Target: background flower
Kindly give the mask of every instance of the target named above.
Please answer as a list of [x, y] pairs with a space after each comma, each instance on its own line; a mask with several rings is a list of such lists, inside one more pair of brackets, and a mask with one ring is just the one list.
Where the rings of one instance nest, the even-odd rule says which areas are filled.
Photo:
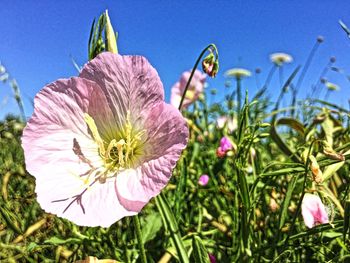
[[[181, 107], [186, 108], [190, 105], [196, 100], [197, 100], [199, 96], [203, 91], [206, 78], [206, 75], [200, 71], [199, 70], [195, 70], [195, 71], [188, 89], [186, 93], [186, 96]], [[187, 83], [190, 77], [191, 73], [191, 71], [185, 71], [181, 76], [180, 80], [174, 84], [171, 90], [171, 103], [173, 106], [178, 108]]]

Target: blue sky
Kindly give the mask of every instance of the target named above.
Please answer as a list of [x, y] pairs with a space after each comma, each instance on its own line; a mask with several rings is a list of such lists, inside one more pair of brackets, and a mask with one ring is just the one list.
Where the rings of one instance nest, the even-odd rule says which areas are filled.
[[[209, 86], [217, 88], [219, 92], [219, 99], [225, 93], [223, 72], [233, 67], [243, 67], [253, 71], [258, 67], [262, 69], [261, 82], [265, 79], [271, 65], [269, 54], [275, 52], [286, 52], [293, 56], [295, 62], [286, 66], [284, 75], [288, 76], [297, 65], [304, 63], [318, 35], [323, 35], [325, 40], [318, 50], [303, 84], [303, 92], [316, 82], [323, 68], [331, 56], [335, 56], [337, 60], [336, 65], [350, 75], [350, 40], [341, 29], [338, 23], [339, 18], [350, 26], [350, 1], [344, 1], [218, 1], [172, 1], [168, 0], [160, 1], [62, 1], [24, 1], [15, 0], [0, 2], [0, 60], [17, 80], [22, 92], [28, 117], [32, 112], [30, 100], [43, 86], [60, 78], [78, 75], [71, 62], [70, 55], [82, 66], [87, 60], [87, 43], [92, 20], [107, 8], [114, 27], [119, 33], [119, 50], [121, 54], [138, 54], [147, 57], [158, 72], [164, 84], [167, 102], [169, 99], [171, 86], [175, 83], [183, 71], [191, 68], [202, 49], [210, 43], [216, 43], [220, 54], [220, 71], [216, 79], [209, 79]], [[332, 72], [326, 78], [340, 86], [341, 90], [337, 93], [331, 95], [330, 99], [346, 106], [350, 95], [350, 82], [341, 74]], [[7, 112], [18, 112], [12, 97], [4, 106], [3, 99], [12, 95], [9, 87], [0, 83], [0, 118]], [[244, 81], [244, 86], [252, 95], [256, 90], [255, 77]], [[277, 74], [270, 88], [270, 94], [275, 95], [279, 90]]]

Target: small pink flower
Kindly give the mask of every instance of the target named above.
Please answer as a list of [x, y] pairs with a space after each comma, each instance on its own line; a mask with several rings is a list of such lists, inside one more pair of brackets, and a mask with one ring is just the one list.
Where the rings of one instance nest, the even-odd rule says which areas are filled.
[[[196, 100], [197, 100], [200, 94], [203, 93], [205, 81], [206, 79], [206, 75], [198, 70], [195, 70], [195, 71], [183, 102], [182, 107], [182, 108], [186, 108], [190, 105]], [[182, 74], [182, 75], [179, 81], [173, 85], [172, 89], [171, 90], [171, 103], [174, 107], [178, 108], [179, 105], [186, 86], [191, 74], [191, 71], [187, 71]]]
[[209, 176], [206, 174], [202, 174], [204, 175], [201, 175], [198, 181], [198, 184], [202, 186], [204, 186], [208, 184], [209, 180]]
[[324, 224], [329, 222], [327, 213], [325, 207], [322, 202], [318, 195], [310, 194], [306, 193], [304, 196], [302, 203], [302, 214], [304, 221], [305, 225], [309, 228], [311, 228], [319, 224]]
[[209, 253], [208, 252], [209, 259], [211, 263], [216, 263], [217, 262], [215, 256]]
[[226, 152], [233, 149], [233, 144], [232, 144], [230, 139], [229, 138], [225, 136], [226, 137], [222, 137], [220, 141], [220, 147], [222, 151]]
[[68, 79], [61, 79], [46, 86], [36, 95], [34, 113], [23, 132], [22, 143], [25, 155], [26, 168], [36, 179], [36, 188], [37, 200], [45, 211], [68, 219], [81, 226], [100, 226], [107, 227], [123, 217], [137, 214], [146, 204], [164, 188], [171, 176], [174, 167], [187, 143], [188, 137], [188, 127], [180, 112], [173, 106], [165, 103], [163, 86], [156, 71], [143, 56], [122, 56], [106, 52], [99, 55], [85, 65], [79, 76]]
[[217, 149], [216, 151], [216, 155], [220, 158], [224, 158], [225, 157], [227, 152], [234, 149], [234, 147], [231, 141], [228, 137], [224, 136], [225, 137], [222, 137], [220, 141], [220, 145]]

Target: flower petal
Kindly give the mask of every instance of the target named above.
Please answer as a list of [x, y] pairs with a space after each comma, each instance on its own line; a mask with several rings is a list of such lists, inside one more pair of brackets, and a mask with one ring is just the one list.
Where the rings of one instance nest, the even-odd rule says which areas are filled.
[[[107, 114], [108, 110], [102, 104], [97, 110], [97, 100], [104, 98], [99, 95], [100, 89], [96, 83], [85, 79], [72, 78], [57, 81], [48, 85], [36, 96], [34, 113], [23, 132], [22, 143], [25, 154], [26, 169], [36, 177], [36, 191], [39, 203], [45, 211], [59, 215], [81, 225], [97, 226], [98, 225], [107, 226], [124, 216], [132, 214], [124, 209], [119, 203], [113, 187], [114, 179], [109, 180], [105, 184], [95, 183], [82, 197], [85, 210], [85, 215], [80, 205], [75, 201], [67, 210], [63, 212], [72, 200], [72, 197], [80, 193], [90, 184], [94, 177], [92, 176], [86, 181], [87, 175], [81, 176], [93, 167], [101, 167], [103, 163], [99, 155], [97, 146], [88, 131], [87, 125], [84, 119], [84, 113], [88, 113], [94, 117], [100, 115], [98, 111]], [[67, 201], [53, 202], [66, 199]], [[112, 183], [112, 188], [107, 187]]]
[[100, 54], [94, 59], [86, 64], [80, 73], [80, 77], [92, 80], [98, 84], [102, 89], [107, 99], [109, 105], [116, 119], [116, 123], [123, 124], [128, 110], [130, 110], [132, 116], [140, 115], [135, 113], [144, 112], [147, 116], [147, 113], [155, 104], [164, 100], [164, 93], [163, 86], [156, 71], [144, 57], [140, 56], [122, 56], [107, 52]]
[[118, 175], [116, 182], [116, 190], [120, 203], [127, 209], [133, 211], [140, 211], [145, 204], [153, 197], [159, 194], [168, 182], [172, 174], [172, 170], [175, 166], [179, 158], [182, 151], [186, 146], [189, 134], [187, 124], [179, 111], [171, 105], [164, 103], [158, 103], [151, 111], [145, 122], [145, 127], [148, 133], [148, 138], [145, 149], [145, 158], [143, 164], [133, 172]]

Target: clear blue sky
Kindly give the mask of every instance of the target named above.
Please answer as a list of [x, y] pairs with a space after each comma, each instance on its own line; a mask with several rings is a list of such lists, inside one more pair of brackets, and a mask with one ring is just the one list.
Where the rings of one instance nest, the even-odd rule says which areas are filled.
[[[294, 63], [285, 67], [285, 76], [291, 73], [296, 66], [304, 63], [318, 35], [324, 36], [325, 40], [320, 47], [304, 82], [303, 89], [309, 88], [312, 83], [316, 82], [320, 72], [331, 56], [337, 57], [337, 65], [350, 75], [350, 41], [337, 23], [340, 18], [350, 26], [350, 1], [324, 1], [320, 0], [308, 1], [172, 1], [138, 1], [134, 0], [124, 1], [24, 1], [0, 1], [0, 60], [17, 80], [24, 96], [26, 113], [30, 115], [32, 111], [30, 100], [44, 85], [57, 79], [78, 75], [71, 62], [70, 55], [82, 66], [87, 60], [87, 43], [92, 20], [107, 8], [114, 26], [119, 33], [119, 50], [121, 54], [138, 54], [146, 56], [157, 70], [164, 84], [167, 102], [169, 101], [170, 89], [183, 71], [191, 68], [202, 49], [208, 44], [213, 42], [217, 45], [220, 55], [220, 71], [217, 78], [208, 80], [210, 87], [218, 88], [221, 95], [225, 92], [223, 72], [233, 67], [243, 67], [253, 71], [258, 67], [262, 69], [261, 81], [264, 80], [270, 67], [269, 54], [275, 52], [285, 52], [294, 56]], [[331, 95], [331, 99], [345, 106], [350, 96], [350, 83], [344, 76], [333, 72], [327, 78], [341, 87], [341, 91]], [[0, 103], [0, 119], [7, 111], [19, 112], [11, 98], [5, 106]], [[11, 95], [10, 88], [0, 83], [0, 102], [7, 96]], [[244, 82], [246, 88], [253, 94], [256, 89], [255, 79], [251, 78]], [[276, 94], [278, 85], [271, 85], [270, 94]]]

